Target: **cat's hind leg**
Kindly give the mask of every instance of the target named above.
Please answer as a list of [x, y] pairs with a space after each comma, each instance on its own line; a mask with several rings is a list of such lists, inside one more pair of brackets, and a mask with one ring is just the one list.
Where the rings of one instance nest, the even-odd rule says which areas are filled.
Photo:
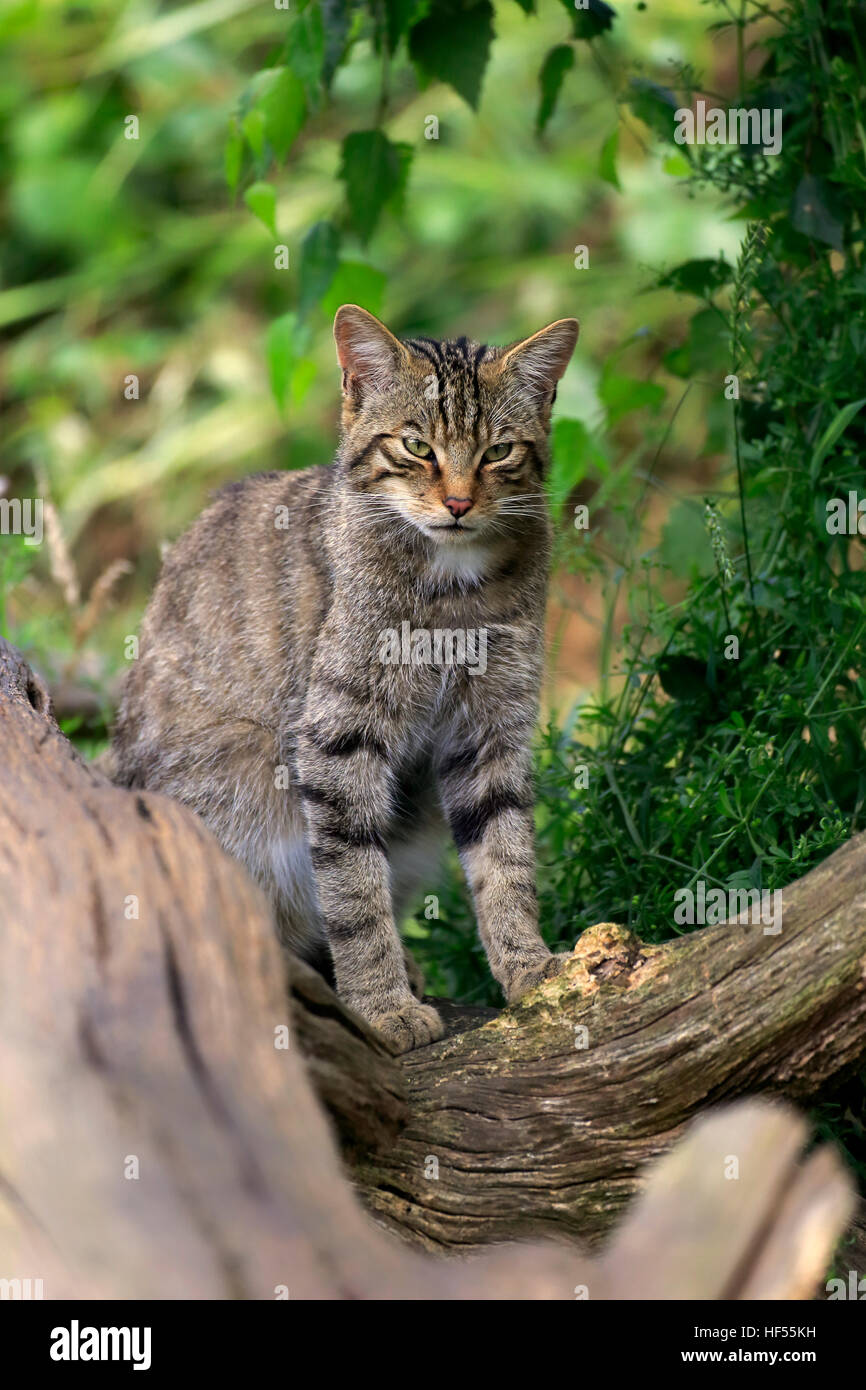
[[404, 961], [411, 991], [416, 998], [422, 999], [424, 994], [425, 978], [422, 968], [404, 941], [403, 943], [403, 953]]

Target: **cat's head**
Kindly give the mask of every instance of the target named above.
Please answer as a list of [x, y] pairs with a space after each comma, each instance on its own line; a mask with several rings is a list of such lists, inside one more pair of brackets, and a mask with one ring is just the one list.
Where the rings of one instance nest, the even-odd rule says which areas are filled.
[[510, 347], [492, 347], [462, 339], [440, 342], [425, 338], [398, 340], [378, 319], [356, 305], [344, 305], [336, 315], [334, 330], [343, 383], [343, 432], [339, 460], [347, 484], [366, 517], [396, 519], [405, 533], [414, 528], [435, 542], [449, 546], [481, 541], [520, 527], [520, 520], [541, 510], [543, 476], [547, 466], [550, 414], [558, 380], [565, 370], [578, 338], [578, 321], [564, 318]]

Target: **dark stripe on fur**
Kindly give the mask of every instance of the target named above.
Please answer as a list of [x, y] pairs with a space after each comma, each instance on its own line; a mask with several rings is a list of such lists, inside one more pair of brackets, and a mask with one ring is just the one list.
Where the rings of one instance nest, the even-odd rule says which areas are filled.
[[311, 863], [316, 868], [320, 868], [339, 863], [343, 860], [345, 849], [326, 848], [319, 846], [312, 846], [310, 850]]
[[387, 760], [387, 749], [381, 741], [362, 729], [346, 731], [330, 739], [313, 728], [308, 728], [304, 731], [317, 749], [328, 756], [348, 756], [358, 751], [369, 752], [382, 759]]
[[479, 376], [478, 371], [480, 362], [483, 358], [486, 351], [486, 345], [482, 344], [477, 348], [472, 357], [472, 387], [474, 403], [479, 410], [480, 408], [480, 393]]
[[346, 463], [346, 471], [352, 471], [366, 460], [370, 453], [378, 444], [383, 439], [387, 437], [386, 433], [381, 433], [376, 436], [357, 454]]
[[298, 791], [305, 802], [324, 806], [344, 817], [350, 815], [350, 809], [346, 800], [342, 795], [328, 792], [322, 788], [301, 782], [298, 786]]
[[427, 359], [435, 369], [437, 378], [440, 382], [441, 388], [441, 379], [439, 376], [439, 369], [441, 358], [419, 342], [413, 341], [410, 345], [413, 351]]
[[327, 937], [336, 941], [353, 941], [360, 935], [375, 932], [379, 924], [376, 918], [370, 915], [352, 920], [337, 920], [333, 918], [323, 918], [323, 925]]
[[535, 448], [531, 445], [526, 452], [526, 456], [529, 460], [539, 476], [544, 476], [544, 467]]
[[367, 703], [369, 696], [367, 688], [357, 683], [323, 674], [316, 677], [312, 686], [323, 686], [340, 694], [346, 695], [360, 703]]
[[422, 352], [438, 363], [444, 363], [444, 354], [443, 345], [437, 340], [425, 335], [420, 335], [410, 340], [410, 346], [417, 347]]
[[449, 816], [453, 836], [458, 849], [468, 848], [481, 840], [490, 821], [508, 810], [528, 811], [532, 803], [510, 791], [495, 791], [489, 793], [480, 801], [470, 806], [453, 810]]
[[458, 771], [468, 771], [476, 765], [479, 754], [479, 745], [473, 745], [451, 753], [440, 763], [438, 771], [441, 778], [445, 779]]
[[323, 833], [345, 845], [355, 848], [372, 848], [384, 853], [386, 852], [386, 843], [384, 835], [378, 830], [357, 826], [347, 830], [334, 828], [325, 828]]

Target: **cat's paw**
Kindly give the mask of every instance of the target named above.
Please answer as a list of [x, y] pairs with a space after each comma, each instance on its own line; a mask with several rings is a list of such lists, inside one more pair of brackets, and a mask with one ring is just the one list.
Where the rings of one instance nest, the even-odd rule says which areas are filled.
[[539, 962], [534, 963], [517, 972], [508, 983], [505, 988], [506, 997], [509, 1004], [516, 1002], [531, 989], [545, 980], [552, 978], [560, 974], [568, 962], [574, 959], [573, 953], [565, 953], [551, 954]]
[[379, 1032], [402, 1054], [440, 1039], [444, 1032], [443, 1024], [436, 1010], [413, 999], [398, 1010], [374, 1016], [369, 1020], [373, 1027]]

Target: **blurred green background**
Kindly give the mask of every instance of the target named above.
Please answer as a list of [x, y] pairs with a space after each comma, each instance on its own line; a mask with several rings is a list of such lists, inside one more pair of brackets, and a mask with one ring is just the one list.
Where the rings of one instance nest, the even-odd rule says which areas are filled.
[[[281, 10], [257, 0], [210, 0], [188, 5], [7, 0], [0, 19], [2, 463], [10, 494], [51, 496], [57, 521], [27, 574], [7, 573], [6, 621], [12, 636], [83, 711], [82, 684], [106, 698], [158, 569], [161, 542], [175, 538], [220, 484], [245, 472], [326, 462], [334, 451], [339, 388], [330, 324], [339, 302], [358, 299], [399, 331], [508, 341], [566, 314], [580, 317], [582, 338], [558, 397], [559, 430], [557, 497], [587, 480], [604, 506], [628, 512], [636, 480], [665, 433], [645, 522], [660, 526], [674, 490], [700, 491], [726, 442], [725, 409], [715, 385], [694, 374], [672, 425], [685, 386], [666, 361], [687, 337], [691, 304], [670, 288], [654, 288], [659, 273], [687, 258], [736, 255], [743, 228], [716, 193], [686, 183], [688, 168], [627, 105], [626, 81], [636, 72], [663, 84], [685, 63], [706, 69], [711, 86], [734, 67], [734, 36], [708, 34], [707, 12], [690, 0], [620, 4], [602, 43], [575, 40], [574, 10], [556, 0], [540, 0], [536, 14], [512, 0], [497, 2], [477, 110], [449, 82], [429, 81], [401, 40], [390, 54], [362, 6], [312, 4]], [[234, 194], [227, 183], [244, 119], [268, 69], [291, 53], [321, 63], [308, 33], [320, 15], [326, 36], [344, 18], [351, 25], [327, 98], [307, 96], [306, 121], [293, 137], [292, 110], [280, 110], [286, 156], [247, 161]], [[604, 615], [600, 590], [573, 556], [555, 588], [550, 628], [555, 648], [550, 699], [564, 703], [597, 680]], [[372, 238], [344, 210], [340, 144], [349, 133], [378, 126], [412, 158], [404, 185], [383, 210]], [[574, 56], [544, 133], [538, 133], [539, 76], [548, 53], [569, 43]], [[275, 189], [274, 237], [242, 196], [263, 183]], [[702, 366], [723, 368], [726, 348], [709, 333]], [[589, 269], [574, 268], [577, 245], [589, 249]], [[274, 268], [277, 245], [288, 247], [288, 269]], [[140, 379], [138, 400], [124, 396], [130, 374]], [[425, 139], [425, 120], [437, 117], [439, 139]], [[138, 139], [126, 139], [128, 116], [138, 118]]]

